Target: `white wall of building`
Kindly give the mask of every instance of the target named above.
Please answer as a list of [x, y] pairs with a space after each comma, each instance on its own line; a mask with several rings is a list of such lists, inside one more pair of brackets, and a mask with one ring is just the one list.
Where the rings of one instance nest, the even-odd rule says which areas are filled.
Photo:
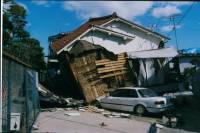
[[111, 29], [118, 32], [126, 34], [131, 36], [135, 36], [135, 38], [131, 41], [127, 43], [121, 38], [112, 36], [113, 35], [108, 35], [107, 33], [103, 33], [98, 31], [92, 31], [87, 34], [80, 39], [85, 40], [95, 44], [98, 44], [104, 47], [108, 50], [113, 52], [116, 54], [122, 53], [125, 52], [137, 51], [153, 49], [157, 49], [160, 42], [162, 40], [152, 35], [148, 35], [147, 33], [137, 29], [125, 24], [117, 22], [113, 22], [105, 26], [106, 28]]
[[192, 59], [191, 57], [186, 57], [184, 58], [180, 58], [180, 63], [179, 68], [180, 66], [180, 72], [183, 73], [184, 73], [184, 72], [186, 68], [191, 68], [196, 66], [191, 63]]

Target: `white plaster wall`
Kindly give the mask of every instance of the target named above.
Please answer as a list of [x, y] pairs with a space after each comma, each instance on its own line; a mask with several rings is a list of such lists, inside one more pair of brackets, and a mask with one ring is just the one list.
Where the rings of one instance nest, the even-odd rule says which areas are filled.
[[[149, 86], [159, 84], [163, 84], [164, 82], [164, 71], [159, 71], [159, 72], [156, 76], [155, 71], [154, 63], [153, 59], [142, 59], [138, 62], [140, 62], [140, 71], [138, 77], [138, 85], [141, 86]], [[146, 66], [146, 71], [145, 69]], [[145, 62], [145, 66], [144, 64]]]
[[192, 59], [190, 58], [181, 58], [180, 61], [180, 67], [179, 65], [180, 69], [180, 72], [183, 73], [186, 68], [191, 68], [195, 66], [196, 65], [194, 65], [191, 63]]
[[108, 34], [97, 31], [92, 31], [87, 34], [80, 39], [85, 40], [95, 44], [98, 44], [104, 47], [108, 50], [113, 52], [116, 54], [125, 52], [138, 51], [145, 50], [154, 49], [158, 48], [158, 44], [160, 43], [161, 39], [155, 37], [137, 29], [127, 25], [121, 23], [115, 22], [112, 23], [106, 26], [107, 28], [111, 28], [110, 25], [112, 25], [112, 30], [114, 30], [118, 32], [130, 35], [135, 37], [133, 40], [127, 43], [124, 42], [123, 39], [118, 38]]

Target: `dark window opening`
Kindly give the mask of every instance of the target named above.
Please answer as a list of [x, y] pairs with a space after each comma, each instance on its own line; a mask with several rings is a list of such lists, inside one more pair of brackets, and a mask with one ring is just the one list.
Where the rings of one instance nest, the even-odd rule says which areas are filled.
[[138, 96], [136, 91], [132, 89], [120, 89], [122, 90], [117, 90], [112, 93], [111, 96], [115, 97], [119, 97], [132, 98], [138, 98]]

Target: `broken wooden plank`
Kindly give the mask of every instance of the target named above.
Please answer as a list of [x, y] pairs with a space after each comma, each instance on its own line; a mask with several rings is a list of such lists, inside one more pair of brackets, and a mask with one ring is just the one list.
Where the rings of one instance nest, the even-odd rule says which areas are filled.
[[103, 59], [101, 60], [96, 60], [95, 63], [99, 63], [111, 61], [112, 60], [107, 59]]
[[101, 79], [105, 78], [112, 77], [119, 75], [121, 75], [126, 73], [128, 72], [124, 71], [122, 72], [118, 72], [106, 75], [100, 76]]
[[125, 66], [126, 63], [124, 62], [117, 62], [119, 63], [114, 63], [106, 64], [105, 67], [116, 66]]
[[96, 66], [105, 65], [109, 64], [122, 63], [122, 62], [125, 63], [127, 61], [125, 60], [121, 60], [117, 61], [112, 61], [106, 62], [96, 63]]
[[117, 60], [122, 59], [126, 59], [126, 57], [118, 57]]
[[98, 72], [99, 74], [108, 72], [112, 72], [122, 70], [126, 70], [128, 68], [122, 67], [118, 68], [110, 69], [101, 70], [98, 70]]

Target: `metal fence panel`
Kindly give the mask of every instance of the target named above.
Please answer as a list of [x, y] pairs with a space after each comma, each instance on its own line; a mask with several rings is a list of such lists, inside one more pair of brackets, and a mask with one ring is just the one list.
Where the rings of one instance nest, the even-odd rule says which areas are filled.
[[[31, 130], [32, 125], [36, 118], [40, 110], [39, 101], [39, 97], [37, 89], [37, 75], [38, 75], [36, 71], [23, 65], [18, 62], [6, 57], [3, 57], [3, 63], [2, 80], [3, 78], [2, 97], [2, 110], [2, 127], [3, 131], [8, 132], [9, 132], [11, 128], [13, 129], [14, 128], [9, 125], [13, 126], [11, 120], [12, 114], [20, 114], [20, 119], [19, 128], [21, 132], [30, 132]], [[18, 125], [13, 124], [17, 127]]]
[[[2, 129], [3, 131], [7, 131], [8, 126], [7, 128], [7, 126], [9, 122], [9, 119], [7, 117], [7, 113], [8, 97], [8, 79], [7, 81], [8, 77], [8, 67], [2, 67]], [[5, 63], [5, 66], [8, 66], [8, 60], [3, 60], [4, 61], [2, 61], [4, 65]]]

